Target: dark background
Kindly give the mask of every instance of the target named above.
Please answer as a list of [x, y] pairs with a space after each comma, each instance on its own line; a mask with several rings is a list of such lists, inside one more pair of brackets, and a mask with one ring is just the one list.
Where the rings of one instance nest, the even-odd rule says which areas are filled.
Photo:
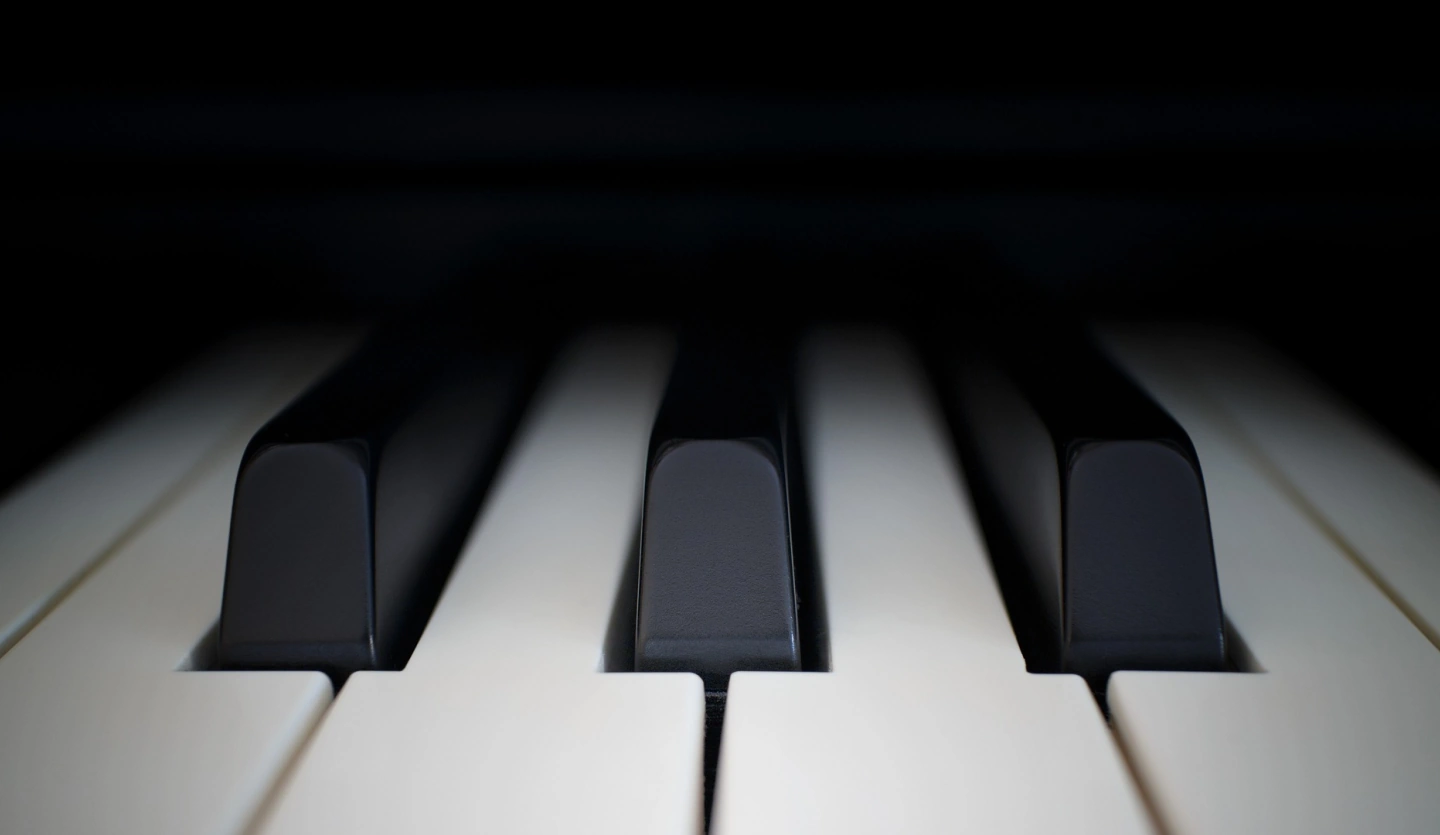
[[5, 397], [0, 491], [175, 365], [234, 327], [270, 321], [369, 320], [443, 300], [496, 330], [527, 330], [607, 320], [742, 319], [762, 328], [849, 319], [934, 328], [1041, 315], [1223, 320], [1252, 328], [1309, 364], [1433, 463], [1439, 460], [1433, 335], [1440, 100], [1414, 56], [1360, 74], [1342, 64], [1315, 71], [1147, 74], [1144, 66], [1016, 80], [924, 65], [906, 74], [820, 72], [760, 80], [700, 74], [680, 83], [662, 74], [568, 77], [528, 71], [335, 78], [181, 73], [157, 60], [130, 74], [39, 72], [11, 76], [0, 92], [0, 256], [4, 277], [0, 361]]

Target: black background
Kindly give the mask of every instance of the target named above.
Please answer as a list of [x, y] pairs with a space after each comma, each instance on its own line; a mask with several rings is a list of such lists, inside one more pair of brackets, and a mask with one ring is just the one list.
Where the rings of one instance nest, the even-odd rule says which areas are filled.
[[848, 319], [937, 328], [1041, 315], [1223, 320], [1250, 327], [1304, 360], [1432, 462], [1437, 461], [1433, 313], [1440, 106], [1422, 53], [1397, 43], [1384, 60], [1297, 61], [1295, 51], [1265, 56], [1263, 41], [1220, 73], [1183, 55], [1161, 69], [1146, 60], [1044, 64], [1044, 72], [966, 63], [918, 46], [910, 61], [817, 63], [795, 73], [639, 63], [646, 71], [576, 72], [578, 62], [394, 65], [350, 73], [277, 59], [264, 74], [193, 44], [182, 52], [103, 51], [82, 62], [29, 63], [0, 87], [0, 260], [5, 278], [0, 360], [5, 397], [0, 491], [193, 352], [235, 327], [271, 321], [370, 320], [443, 300], [489, 328], [527, 330], [611, 320], [741, 319], [763, 328]]

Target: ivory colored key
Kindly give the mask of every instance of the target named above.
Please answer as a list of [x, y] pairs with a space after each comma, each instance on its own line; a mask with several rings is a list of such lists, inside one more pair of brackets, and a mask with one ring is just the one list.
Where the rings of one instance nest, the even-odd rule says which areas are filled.
[[1300, 368], [1253, 339], [1236, 332], [1192, 330], [1170, 341], [1204, 390], [1223, 410], [1248, 443], [1283, 480], [1289, 492], [1302, 498], [1308, 510], [1338, 535], [1433, 643], [1440, 647], [1440, 506], [1440, 477]]
[[233, 486], [240, 455], [251, 432], [340, 356], [344, 341], [324, 341], [308, 346], [270, 344], [265, 351], [270, 386], [249, 403], [220, 449], [209, 455], [183, 491], [129, 536], [83, 583], [0, 660], [0, 806], [0, 831], [32, 833], [230, 833], [242, 831], [330, 698], [329, 682], [319, 673], [218, 673], [182, 671], [204, 663], [206, 640], [218, 616]]
[[351, 676], [260, 829], [264, 833], [524, 832], [695, 833], [701, 828], [704, 703], [701, 680], [691, 673], [603, 673], [605, 636], [625, 568], [634, 553], [647, 441], [669, 365], [670, 346], [655, 334], [609, 333], [582, 339], [564, 354], [530, 409], [428, 626], [404, 671], [360, 671]]
[[307, 349], [307, 337], [255, 334], [229, 341], [172, 378], [82, 441], [0, 502], [0, 655], [4, 654], [118, 543], [183, 484], [188, 474], [229, 435], [255, 424], [256, 417], [286, 384], [287, 367], [276, 359], [293, 353], [320, 350], [314, 361], [322, 364], [338, 356], [332, 343], [322, 340]]
[[801, 363], [800, 408], [830, 632], [831, 674], [736, 672], [731, 678], [712, 829], [716, 833], [1029, 832], [1135, 833], [1151, 831], [1145, 809], [1086, 684], [1079, 676], [1028, 674], [977, 533], [963, 483], [933, 398], [909, 349], [887, 334], [845, 331], [812, 340]]
[[[1117, 357], [1190, 434], [1205, 473], [1218, 572], [1228, 617], [1260, 674], [1235, 675], [1120, 672], [1110, 679], [1109, 701], [1117, 729], [1168, 830], [1176, 835], [1208, 833], [1434, 833], [1440, 810], [1440, 653], [1295, 499], [1212, 387], [1190, 346], [1160, 336], [1142, 337], [1116, 332], [1107, 341]], [[1302, 438], [1326, 431], [1332, 416], [1291, 414], [1291, 431]], [[1275, 392], [1277, 407], [1287, 403], [1294, 383], [1280, 377]], [[1380, 475], [1355, 473], [1360, 482], [1376, 479], [1393, 489]]]

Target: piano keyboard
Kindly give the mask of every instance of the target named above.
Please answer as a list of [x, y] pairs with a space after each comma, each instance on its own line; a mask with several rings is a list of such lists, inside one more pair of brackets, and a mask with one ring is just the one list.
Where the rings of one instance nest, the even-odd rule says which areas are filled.
[[[237, 470], [257, 429], [355, 349], [353, 333], [259, 334], [230, 342], [75, 446], [0, 503], [0, 833], [341, 833], [447, 832], [782, 833], [1436, 833], [1440, 819], [1440, 480], [1298, 369], [1253, 340], [1217, 330], [1102, 329], [1108, 354], [1186, 431], [1201, 465], [1233, 672], [1117, 671], [1104, 691], [1109, 716], [1079, 675], [1028, 673], [936, 390], [916, 348], [896, 333], [862, 329], [817, 331], [800, 344], [794, 392], [829, 647], [826, 671], [739, 670], [729, 676], [722, 725], [707, 725], [707, 684], [694, 672], [619, 672], [634, 622], [635, 564], [650, 437], [675, 353], [670, 333], [601, 329], [575, 339], [555, 357], [514, 435], [426, 628], [402, 669], [359, 669], [337, 691], [321, 671], [215, 669]], [[706, 816], [706, 734], [720, 734], [712, 808]]]

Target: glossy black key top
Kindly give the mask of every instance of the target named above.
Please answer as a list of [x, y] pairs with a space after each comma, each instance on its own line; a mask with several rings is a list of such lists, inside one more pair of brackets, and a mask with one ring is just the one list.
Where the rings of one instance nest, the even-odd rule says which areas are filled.
[[959, 358], [948, 366], [948, 383], [975, 498], [1031, 671], [1080, 673], [1098, 689], [1114, 670], [1222, 670], [1226, 664], [1224, 627], [1203, 480], [1196, 453], [1183, 429], [1108, 360], [1084, 334], [1059, 332], [1024, 344]]
[[730, 673], [739, 670], [801, 670], [801, 644], [792, 543], [794, 531], [789, 481], [798, 477], [791, 462], [787, 406], [787, 354], [782, 348], [742, 338], [693, 334], [684, 341], [652, 434], [643, 507], [635, 651], [636, 671], [692, 671], [703, 677], [708, 691], [724, 689]]
[[406, 662], [430, 613], [516, 421], [530, 379], [529, 354], [517, 348], [483, 347], [460, 335], [405, 330], [373, 337], [354, 357], [280, 413], [254, 436], [244, 455], [236, 485], [217, 652], [219, 667], [237, 669], [319, 669], [339, 680], [358, 669], [399, 669]]

